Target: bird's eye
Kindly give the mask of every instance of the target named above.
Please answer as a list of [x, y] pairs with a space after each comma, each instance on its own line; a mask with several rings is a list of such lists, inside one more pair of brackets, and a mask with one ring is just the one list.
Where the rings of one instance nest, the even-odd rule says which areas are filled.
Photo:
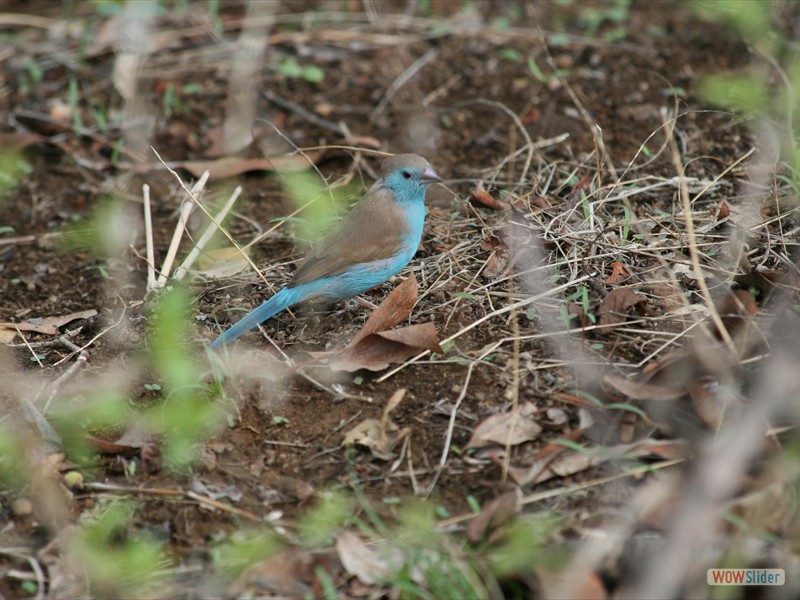
[[410, 172], [408, 171], [404, 171], [403, 170], [402, 175], [405, 179], [411, 179], [412, 176]]

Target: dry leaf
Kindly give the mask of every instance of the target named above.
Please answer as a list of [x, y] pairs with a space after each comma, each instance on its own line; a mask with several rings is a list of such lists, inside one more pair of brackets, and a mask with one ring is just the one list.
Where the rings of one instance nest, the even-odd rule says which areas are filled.
[[706, 424], [714, 428], [718, 428], [721, 424], [724, 416], [726, 407], [724, 402], [718, 394], [719, 386], [715, 378], [703, 377], [700, 381], [691, 383], [687, 385], [687, 390], [692, 400], [692, 403], [696, 413]]
[[485, 539], [490, 529], [496, 528], [507, 521], [519, 511], [518, 494], [515, 492], [508, 492], [494, 499], [482, 509], [478, 516], [473, 519], [466, 530], [467, 539], [473, 543], [477, 543]]
[[254, 596], [259, 597], [305, 597], [311, 594], [309, 586], [303, 582], [310, 581], [314, 559], [309, 551], [298, 547], [290, 546], [275, 555], [255, 563], [250, 566], [235, 580], [231, 584], [223, 595], [230, 597]]
[[618, 391], [635, 400], [653, 400], [668, 401], [680, 399], [686, 395], [686, 390], [684, 386], [664, 386], [638, 382], [612, 375], [605, 375], [604, 381]]
[[[554, 400], [578, 406], [583, 408], [594, 409], [599, 408], [598, 404], [594, 402], [585, 396], [577, 394], [564, 392], [557, 392], [550, 397]], [[597, 393], [592, 392], [596, 397]]]
[[213, 249], [203, 252], [198, 259], [198, 269], [192, 272], [213, 279], [230, 277], [239, 273], [249, 268], [250, 264], [246, 257], [249, 256], [249, 249], [244, 248], [240, 251], [238, 248], [231, 246]]
[[655, 456], [668, 460], [685, 457], [687, 453], [686, 443], [679, 441], [655, 440], [650, 438], [629, 444], [622, 444], [606, 448], [591, 448], [579, 451], [566, 448], [554, 457], [550, 455], [537, 458], [530, 464], [524, 467], [511, 466], [508, 473], [518, 485], [523, 485], [540, 483], [556, 477], [567, 477], [608, 461], [623, 458], [636, 458]]
[[729, 514], [736, 515], [753, 530], [763, 530], [777, 535], [786, 528], [788, 523], [792, 522], [796, 513], [796, 500], [793, 485], [787, 481], [783, 481], [778, 474], [778, 480], [772, 481], [760, 479], [753, 482], [750, 492], [737, 497], [725, 511]]
[[717, 207], [712, 207], [709, 212], [714, 216], [720, 221], [726, 219], [730, 216], [730, 206], [726, 200], [722, 200]]
[[396, 390], [387, 402], [382, 413], [382, 422], [388, 422], [390, 413], [393, 412], [403, 399], [407, 391], [405, 388], [401, 388]]
[[[736, 290], [728, 293], [721, 299], [715, 303], [717, 311], [728, 334], [733, 338], [740, 338], [747, 337], [746, 333], [752, 317], [756, 315], [758, 308], [754, 298], [750, 293], [744, 290]], [[718, 340], [722, 339], [715, 328], [716, 336]]]
[[418, 286], [415, 275], [412, 274], [392, 291], [386, 298], [372, 313], [364, 325], [351, 342], [353, 344], [373, 333], [390, 329], [406, 319], [410, 314], [417, 299], [418, 291]]
[[342, 565], [348, 574], [356, 577], [365, 584], [370, 585], [380, 584], [388, 579], [390, 575], [390, 567], [386, 553], [380, 553], [374, 547], [367, 544], [357, 535], [348, 531], [342, 531], [337, 537], [335, 547]]
[[645, 298], [636, 294], [629, 288], [616, 288], [611, 290], [602, 302], [598, 310], [599, 321], [598, 324], [602, 326], [615, 325], [625, 323], [627, 310], [640, 303], [645, 302]]
[[480, 249], [491, 251], [487, 259], [484, 267], [482, 273], [486, 278], [493, 279], [505, 275], [509, 265], [509, 255], [508, 246], [496, 236], [492, 236], [480, 242]]
[[630, 274], [623, 264], [619, 261], [615, 261], [611, 263], [612, 272], [605, 281], [605, 283], [610, 284], [618, 284], [623, 282], [629, 278]]
[[56, 317], [46, 317], [41, 319], [37, 319], [36, 322], [25, 321], [18, 323], [10, 323], [0, 322], [0, 327], [5, 329], [35, 332], [48, 335], [57, 335], [59, 328], [73, 321], [83, 319], [87, 319], [97, 315], [97, 311], [93, 309], [87, 310]]
[[442, 349], [439, 345], [435, 327], [432, 321], [373, 334], [361, 339], [355, 344], [351, 343], [345, 348], [330, 357], [328, 364], [329, 368], [335, 371], [353, 372], [363, 369], [374, 371], [380, 371], [395, 363], [401, 362], [425, 350], [442, 353]]
[[532, 419], [524, 416], [518, 410], [505, 413], [492, 415], [485, 419], [476, 427], [466, 448], [483, 448], [494, 444], [502, 446], [511, 445], [516, 445], [537, 439], [543, 428]]
[[139, 454], [141, 450], [141, 445], [133, 445], [114, 442], [100, 438], [87, 434], [82, 437], [86, 442], [99, 452], [108, 455], [134, 456]]
[[0, 147], [4, 148], [7, 152], [13, 152], [24, 149], [34, 144], [48, 142], [48, 138], [42, 135], [35, 133], [11, 132], [0, 132]]
[[369, 448], [374, 456], [383, 460], [391, 460], [394, 456], [394, 448], [412, 432], [410, 427], [399, 428], [389, 417], [389, 413], [395, 409], [405, 395], [406, 389], [398, 389], [388, 401], [385, 407], [380, 420], [372, 418], [365, 419], [346, 433], [342, 445], [347, 446], [357, 444]]
[[365, 324], [348, 345], [339, 350], [324, 354], [328, 359], [328, 367], [333, 370], [351, 372], [363, 369], [375, 371], [384, 369], [393, 363], [402, 361], [424, 350], [442, 352], [433, 322], [431, 322], [394, 329], [390, 329], [407, 318], [416, 302], [417, 294], [417, 283], [413, 274], [391, 292], [370, 316]]
[[495, 199], [484, 187], [482, 182], [479, 182], [476, 187], [472, 192], [468, 200], [488, 208], [497, 210], [500, 209], [505, 208], [505, 204]]

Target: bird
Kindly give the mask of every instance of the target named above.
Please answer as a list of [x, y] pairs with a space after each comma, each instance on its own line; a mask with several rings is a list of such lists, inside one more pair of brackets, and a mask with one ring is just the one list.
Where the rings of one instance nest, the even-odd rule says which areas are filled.
[[426, 159], [415, 154], [400, 154], [387, 157], [382, 164], [381, 178], [375, 182], [334, 231], [313, 248], [299, 265], [290, 283], [242, 318], [209, 345], [209, 349], [216, 350], [234, 341], [250, 330], [283, 310], [302, 302], [321, 301], [332, 303], [351, 298], [383, 283], [401, 271], [411, 261], [420, 244], [426, 212], [425, 199], [428, 185], [443, 181]]

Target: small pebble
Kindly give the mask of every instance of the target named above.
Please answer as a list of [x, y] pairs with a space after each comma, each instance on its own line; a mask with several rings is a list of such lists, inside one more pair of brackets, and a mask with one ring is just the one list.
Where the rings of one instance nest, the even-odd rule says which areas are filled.
[[12, 513], [16, 516], [21, 517], [30, 515], [33, 511], [33, 506], [31, 501], [26, 498], [19, 498], [12, 502], [11, 507]]

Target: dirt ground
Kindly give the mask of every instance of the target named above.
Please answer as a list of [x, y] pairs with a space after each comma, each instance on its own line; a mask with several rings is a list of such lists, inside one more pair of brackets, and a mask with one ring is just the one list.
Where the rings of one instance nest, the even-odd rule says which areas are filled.
[[[360, 577], [342, 555], [342, 539], [313, 548], [295, 537], [328, 491], [356, 494], [351, 519], [374, 512], [391, 524], [414, 496], [424, 498], [449, 536], [475, 545], [474, 514], [511, 491], [514, 519], [544, 511], [560, 520], [546, 543], [561, 546], [587, 598], [629, 593], [654, 550], [633, 551], [630, 542], [601, 564], [576, 565], [578, 545], [598, 531], [647, 531], [668, 540], [666, 516], [644, 516], [627, 530], [611, 525], [644, 487], [696, 452], [727, 418], [723, 388], [747, 398], [757, 387], [758, 361], [766, 356], [763, 322], [727, 379], [695, 365], [707, 359], [697, 324], [713, 320], [688, 247], [696, 242], [711, 294], [736, 345], [740, 322], [779, 316], [777, 288], [797, 305], [796, 211], [778, 205], [780, 177], [762, 175], [764, 150], [743, 119], [699, 99], [703, 75], [743, 68], [754, 54], [731, 25], [701, 18], [682, 2], [539, 3], [339, 2], [221, 3], [217, 13], [202, 3], [160, 3], [151, 17], [115, 3], [6, 2], [0, 14], [0, 137], [6, 178], [0, 223], [0, 322], [41, 326], [41, 318], [70, 316], [48, 333], [6, 325], [2, 361], [5, 438], [26, 440], [22, 451], [34, 477], [24, 485], [0, 487], [0, 593], [4, 597], [145, 596], [319, 596], [327, 594], [321, 568], [341, 596], [398, 597], [392, 586]], [[309, 162], [334, 187], [346, 179], [345, 201], [355, 200], [374, 181], [380, 161], [374, 150], [424, 154], [445, 181], [429, 191], [427, 224], [419, 252], [404, 273], [364, 296], [377, 306], [412, 273], [418, 283], [418, 296], [397, 327], [433, 322], [440, 348], [432, 353], [412, 343], [380, 369], [337, 370], [314, 353], [342, 348], [360, 331], [372, 310], [354, 301], [281, 313], [214, 361], [202, 350], [221, 331], [289, 280], [306, 241], [296, 219], [280, 220], [296, 209], [276, 175]], [[186, 347], [200, 396], [210, 396], [216, 424], [197, 436], [194, 463], [176, 471], [162, 453], [168, 434], [138, 416], [175, 401], [160, 365], [151, 356], [160, 294], [148, 293], [142, 184], [150, 185], [156, 266], [163, 264], [186, 194], [152, 149], [190, 185], [204, 166], [213, 171], [202, 200], [216, 212], [237, 184], [243, 191], [224, 227], [241, 245], [278, 224], [250, 253], [263, 274], [190, 275], [191, 313]], [[69, 549], [74, 532], [112, 498], [127, 498], [134, 508], [118, 542], [146, 534], [161, 544], [165, 577], [154, 591], [94, 578]], [[773, 547], [720, 566], [775, 566], [797, 551], [795, 514], [780, 501], [767, 525], [730, 504], [750, 489], [740, 482], [724, 498], [728, 512], [773, 540]], [[233, 535], [260, 528], [278, 531], [284, 549], [235, 578], [219, 568], [214, 550]], [[91, 404], [102, 390], [114, 390], [126, 401], [126, 418], [98, 427], [91, 416], [78, 425], [90, 454], [75, 454], [58, 411]], [[498, 577], [497, 597], [557, 597], [548, 566], [536, 563]], [[752, 214], [766, 224], [738, 256], [728, 242]], [[346, 434], [369, 418], [372, 447], [342, 447]], [[676, 155], [688, 179], [693, 231], [689, 232], [676, 172]], [[208, 223], [196, 210], [178, 256], [188, 253]], [[706, 596], [705, 569], [684, 578], [680, 594]], [[789, 36], [800, 24], [798, 6], [786, 4], [776, 27]], [[58, 439], [48, 439], [32, 412], [56, 424]], [[385, 404], [401, 388], [406, 394], [382, 422]], [[754, 479], [763, 477], [753, 458], [742, 467]], [[269, 166], [258, 159], [290, 155], [293, 161]], [[80, 473], [85, 485], [68, 487], [67, 472]], [[726, 336], [710, 325], [710, 339], [724, 346]], [[616, 454], [613, 459], [590, 453], [599, 447]], [[742, 541], [727, 530], [728, 548]], [[211, 246], [229, 245], [218, 233]]]

